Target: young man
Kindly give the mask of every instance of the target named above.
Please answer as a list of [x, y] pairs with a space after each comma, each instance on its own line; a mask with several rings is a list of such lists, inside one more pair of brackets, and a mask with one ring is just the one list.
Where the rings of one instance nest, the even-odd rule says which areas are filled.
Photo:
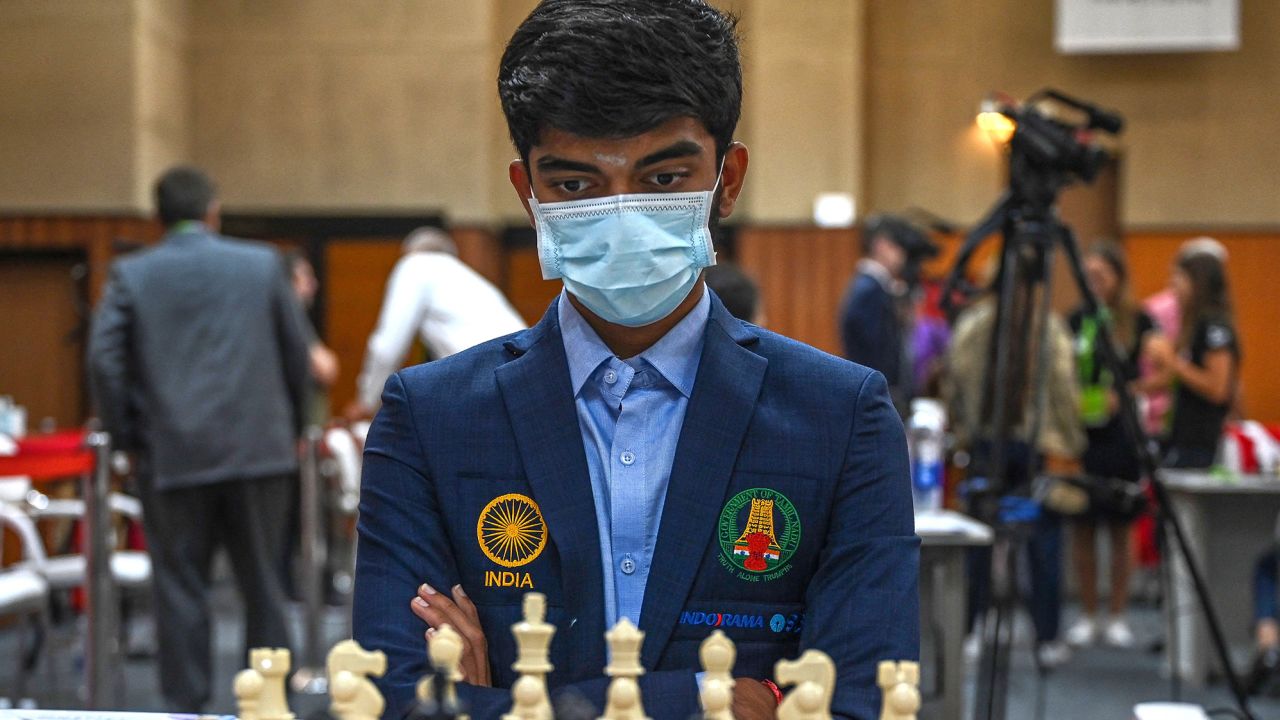
[[768, 681], [775, 662], [814, 646], [832, 655], [840, 672], [832, 710], [841, 717], [874, 718], [880, 703], [874, 667], [882, 659], [915, 658], [918, 652], [918, 540], [914, 534], [904, 435], [881, 375], [734, 319], [701, 281], [701, 270], [715, 261], [710, 239], [718, 221], [732, 213], [747, 171], [747, 149], [732, 140], [740, 108], [741, 75], [733, 21], [699, 0], [546, 0], [515, 31], [500, 65], [499, 90], [519, 159], [510, 165], [510, 179], [537, 229], [544, 277], [561, 277], [566, 288], [535, 327], [390, 377], [366, 447], [354, 616], [356, 640], [388, 654], [388, 672], [380, 682], [391, 717], [405, 711], [425, 664], [423, 635], [448, 622], [466, 638], [461, 693], [476, 718], [494, 718], [509, 708], [515, 649], [509, 628], [521, 618], [521, 597], [531, 589], [547, 595], [549, 621], [558, 627], [551, 650], [551, 693], [575, 692], [603, 708], [607, 628], [626, 617], [644, 630], [642, 693], [648, 715], [681, 720], [698, 711], [698, 644], [717, 626], [737, 642], [735, 716], [772, 718], [777, 703]]

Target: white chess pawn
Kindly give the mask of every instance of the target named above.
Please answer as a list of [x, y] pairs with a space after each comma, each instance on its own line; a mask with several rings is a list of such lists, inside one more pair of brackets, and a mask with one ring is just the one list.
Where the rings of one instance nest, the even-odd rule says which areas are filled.
[[[443, 697], [437, 700], [446, 706], [457, 706], [457, 694], [456, 683], [464, 679], [460, 669], [462, 653], [464, 648], [461, 636], [449, 625], [445, 624], [432, 633], [429, 640], [428, 655], [432, 665], [443, 680]], [[418, 686], [421, 691], [422, 684]], [[429, 679], [423, 681], [429, 683]]]
[[779, 661], [775, 666], [775, 674], [778, 684], [786, 686], [795, 685], [794, 689], [786, 696], [777, 711], [777, 720], [831, 720], [830, 705], [834, 691], [835, 677], [835, 666], [831, 658], [821, 651], [809, 649], [796, 661]]
[[605, 711], [599, 720], [649, 720], [644, 711], [639, 684], [636, 679], [644, 673], [640, 660], [640, 650], [645, 634], [624, 617], [605, 635], [609, 648], [610, 665], [605, 668], [606, 674], [613, 678], [608, 688]]
[[880, 720], [916, 720], [916, 714], [922, 704], [918, 687], [919, 681], [919, 664], [911, 661], [894, 662], [890, 661], [883, 661], [878, 665], [877, 682], [882, 691], [882, 707]]
[[259, 720], [258, 713], [259, 699], [265, 686], [265, 682], [261, 673], [251, 668], [247, 668], [238, 672], [233, 681], [233, 691], [237, 699], [238, 719], [243, 720]]

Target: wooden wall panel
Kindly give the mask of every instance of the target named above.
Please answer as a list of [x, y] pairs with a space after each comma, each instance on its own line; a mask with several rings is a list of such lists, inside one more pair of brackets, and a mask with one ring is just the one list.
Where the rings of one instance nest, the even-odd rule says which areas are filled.
[[27, 408], [29, 428], [33, 431], [47, 418], [52, 418], [59, 427], [78, 426], [84, 421], [86, 407], [83, 357], [86, 338], [80, 315], [79, 282], [73, 278], [74, 267], [84, 258], [80, 251], [71, 249], [64, 253], [28, 254], [0, 253], [0, 317], [4, 318], [3, 340], [0, 344], [0, 395], [12, 395], [17, 403]]
[[854, 271], [859, 254], [857, 231], [852, 229], [834, 230], [802, 227], [739, 228], [736, 237], [736, 258], [738, 263], [760, 286], [766, 320], [769, 329], [837, 355], [841, 354], [838, 324], [840, 302], [846, 286]]
[[321, 292], [325, 293], [325, 341], [338, 357], [340, 365], [339, 378], [329, 393], [330, 413], [340, 413], [355, 396], [357, 377], [360, 371], [368, 339], [376, 324], [388, 277], [401, 255], [401, 240], [397, 238], [346, 238], [325, 243], [325, 275]]

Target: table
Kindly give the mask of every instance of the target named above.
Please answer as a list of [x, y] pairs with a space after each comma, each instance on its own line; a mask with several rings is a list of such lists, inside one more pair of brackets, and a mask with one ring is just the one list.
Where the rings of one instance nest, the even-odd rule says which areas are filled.
[[924, 704], [920, 717], [959, 720], [962, 716], [964, 669], [963, 645], [966, 629], [966, 588], [965, 555], [968, 548], [991, 545], [994, 533], [990, 527], [958, 512], [939, 510], [916, 513], [916, 533], [922, 540], [920, 575], [921, 621], [922, 633], [937, 629], [934, 642], [941, 660], [941, 670], [924, 662], [922, 675], [934, 674], [940, 697]]
[[[1252, 654], [1252, 571], [1257, 558], [1276, 537], [1276, 523], [1280, 510], [1280, 477], [1250, 474], [1227, 480], [1205, 471], [1166, 470], [1162, 474], [1174, 512], [1181, 521], [1188, 540], [1189, 549], [1205, 579], [1237, 671], [1244, 671]], [[1170, 609], [1166, 617], [1171, 631], [1176, 622], [1176, 657], [1172, 657], [1173, 648], [1166, 644], [1168, 660], [1188, 686], [1203, 687], [1217, 661], [1187, 567], [1178, 552], [1171, 566], [1176, 607]]]

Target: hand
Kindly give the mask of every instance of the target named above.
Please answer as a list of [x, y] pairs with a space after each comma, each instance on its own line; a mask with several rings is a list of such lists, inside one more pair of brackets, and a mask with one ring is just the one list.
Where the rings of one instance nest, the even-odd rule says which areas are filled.
[[332, 386], [337, 379], [339, 371], [339, 362], [335, 353], [327, 347], [318, 343], [310, 347], [309, 356], [310, 373], [317, 382], [326, 387]]
[[1144, 353], [1158, 369], [1165, 370], [1173, 366], [1176, 356], [1176, 351], [1172, 343], [1165, 337], [1157, 335], [1148, 339], [1145, 344]]
[[736, 678], [734, 686], [732, 713], [737, 720], [772, 720], [776, 717], [777, 703], [774, 693], [757, 679], [747, 678]]
[[418, 594], [410, 603], [412, 612], [430, 626], [424, 635], [428, 640], [440, 626], [448, 623], [462, 638], [464, 645], [460, 668], [464, 681], [477, 686], [491, 687], [491, 681], [486, 642], [476, 607], [467, 596], [460, 585], [453, 586], [452, 600], [425, 583], [418, 588]]

